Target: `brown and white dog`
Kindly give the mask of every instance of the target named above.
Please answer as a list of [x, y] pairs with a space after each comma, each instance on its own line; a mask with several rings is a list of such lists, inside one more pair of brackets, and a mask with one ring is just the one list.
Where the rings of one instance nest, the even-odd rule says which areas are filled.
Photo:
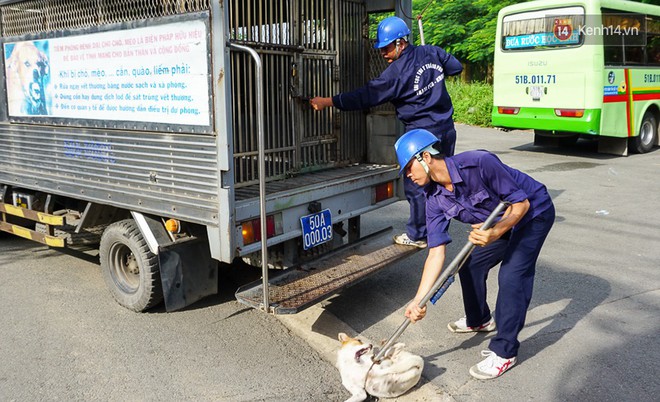
[[388, 350], [381, 362], [373, 363], [373, 346], [351, 337], [344, 333], [339, 333], [338, 338], [342, 345], [337, 354], [337, 366], [340, 372], [342, 384], [352, 395], [346, 402], [357, 402], [365, 400], [368, 394], [376, 397], [387, 398], [392, 398], [400, 396], [416, 385], [421, 378], [424, 362], [421, 357], [402, 350], [405, 345], [401, 343], [397, 343]]
[[19, 42], [14, 47], [9, 58], [5, 61], [6, 69], [7, 91], [10, 115], [47, 115], [46, 86], [47, 77], [50, 72], [48, 56], [36, 47], [33, 42]]

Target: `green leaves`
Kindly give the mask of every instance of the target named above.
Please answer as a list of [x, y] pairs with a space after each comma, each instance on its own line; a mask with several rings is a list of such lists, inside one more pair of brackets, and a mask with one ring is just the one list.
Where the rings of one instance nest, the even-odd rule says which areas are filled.
[[[508, 5], [522, 2], [515, 0], [435, 0], [426, 10], [422, 16], [424, 34], [426, 43], [442, 47], [464, 62], [469, 62], [485, 66], [492, 63], [493, 59], [497, 14], [500, 9]], [[415, 17], [427, 6], [429, 0], [413, 0], [413, 13]], [[413, 22], [413, 29], [418, 42], [417, 25]]]

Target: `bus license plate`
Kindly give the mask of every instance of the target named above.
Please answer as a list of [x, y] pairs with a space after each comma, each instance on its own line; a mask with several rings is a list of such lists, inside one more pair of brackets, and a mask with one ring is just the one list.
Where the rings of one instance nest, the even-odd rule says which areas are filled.
[[543, 88], [540, 86], [532, 86], [530, 89], [530, 94], [533, 100], [540, 100], [540, 99], [543, 94]]
[[303, 244], [304, 250], [307, 250], [332, 239], [332, 224], [331, 213], [329, 209], [326, 209], [317, 213], [311, 214], [300, 218], [301, 222], [303, 237]]

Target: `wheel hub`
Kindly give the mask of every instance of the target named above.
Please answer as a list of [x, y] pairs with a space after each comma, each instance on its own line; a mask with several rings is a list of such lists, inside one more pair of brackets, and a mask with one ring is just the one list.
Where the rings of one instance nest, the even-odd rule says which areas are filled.
[[640, 138], [643, 144], [648, 144], [652, 141], [653, 135], [653, 129], [652, 125], [650, 121], [645, 121], [642, 125], [640, 131]]

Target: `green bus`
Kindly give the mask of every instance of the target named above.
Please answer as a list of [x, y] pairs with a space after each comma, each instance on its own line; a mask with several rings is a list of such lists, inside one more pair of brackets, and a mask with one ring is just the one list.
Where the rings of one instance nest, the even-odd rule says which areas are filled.
[[535, 144], [574, 142], [581, 135], [597, 136], [599, 152], [627, 155], [630, 151], [644, 154], [660, 144], [658, 136], [660, 117], [660, 6], [622, 0], [541, 0], [512, 5], [499, 11], [495, 47], [494, 74], [494, 104], [492, 112], [493, 126], [514, 129], [533, 129]]

